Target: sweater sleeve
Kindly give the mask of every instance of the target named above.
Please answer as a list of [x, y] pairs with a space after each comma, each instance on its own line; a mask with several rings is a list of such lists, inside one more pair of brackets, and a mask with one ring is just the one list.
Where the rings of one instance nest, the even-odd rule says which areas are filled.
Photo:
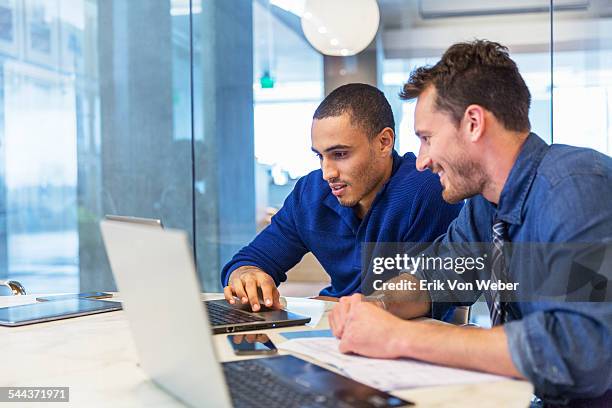
[[301, 202], [300, 198], [307, 182], [305, 177], [298, 181], [294, 189], [286, 199], [281, 209], [273, 217], [270, 225], [258, 234], [252, 242], [238, 251], [230, 261], [223, 268], [221, 274], [221, 282], [226, 287], [229, 277], [234, 270], [242, 266], [254, 266], [260, 268], [271, 276], [277, 285], [286, 280], [286, 272], [296, 264], [308, 251], [300, 236], [296, 222], [296, 216], [300, 211]]

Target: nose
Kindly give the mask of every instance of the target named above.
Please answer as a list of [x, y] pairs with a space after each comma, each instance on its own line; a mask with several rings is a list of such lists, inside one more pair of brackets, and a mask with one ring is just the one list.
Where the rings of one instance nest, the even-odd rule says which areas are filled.
[[422, 171], [424, 171], [432, 166], [432, 161], [429, 155], [424, 150], [421, 144], [416, 162], [416, 166], [417, 170]]
[[330, 182], [338, 178], [339, 174], [337, 168], [334, 164], [334, 163], [324, 158], [321, 161], [321, 167], [323, 175], [323, 179], [328, 182]]

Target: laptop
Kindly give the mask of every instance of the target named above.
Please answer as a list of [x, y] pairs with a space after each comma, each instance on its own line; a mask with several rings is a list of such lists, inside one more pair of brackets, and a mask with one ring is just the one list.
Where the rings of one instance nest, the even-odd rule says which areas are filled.
[[[207, 315], [203, 312], [195, 269], [187, 235], [184, 231], [155, 229], [141, 225], [106, 220], [100, 223], [105, 245], [115, 279], [124, 303], [124, 308], [139, 355], [140, 364], [155, 384], [188, 405], [198, 407], [355, 407], [395, 407], [411, 405], [411, 403], [337, 374], [318, 366], [289, 355], [237, 361], [219, 364], [214, 346]], [[180, 292], [167, 290], [168, 271], [172, 271], [172, 280]]]
[[[251, 330], [300, 325], [308, 323], [311, 319], [307, 317], [291, 313], [285, 310], [270, 309], [262, 305], [262, 309], [258, 312], [251, 312], [249, 304], [243, 305], [238, 302], [234, 305], [230, 305], [226, 300], [218, 300], [204, 301], [207, 308], [209, 321], [215, 334], [224, 333], [228, 333]], [[154, 229], [161, 230], [163, 226], [161, 220], [137, 217], [114, 215], [106, 215], [105, 220], [130, 225], [140, 225]], [[166, 275], [164, 279], [167, 282], [171, 281], [170, 276]], [[129, 250], [123, 256], [130, 257]], [[109, 236], [108, 239], [117, 239], [113, 236]], [[129, 243], [125, 248], [130, 248]]]
[[162, 228], [163, 226], [161, 219], [154, 219], [131, 216], [116, 215], [108, 214], [104, 216], [108, 220], [114, 221], [127, 222], [156, 227]]

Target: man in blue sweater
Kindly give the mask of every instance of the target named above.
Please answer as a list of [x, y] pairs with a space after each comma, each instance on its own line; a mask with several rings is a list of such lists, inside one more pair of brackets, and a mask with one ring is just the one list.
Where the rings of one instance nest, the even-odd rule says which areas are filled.
[[363, 242], [431, 242], [445, 230], [461, 209], [461, 204], [448, 204], [442, 198], [442, 190], [437, 176], [430, 172], [420, 173], [416, 168], [416, 157], [411, 152], [400, 157], [394, 149], [395, 136], [392, 110], [383, 93], [375, 87], [363, 84], [350, 84], [338, 88], [328, 95], [315, 111], [311, 130], [312, 150], [320, 158], [321, 168], [301, 178], [271, 222], [250, 244], [240, 250], [223, 269], [221, 275], [225, 297], [232, 304], [236, 302], [234, 295], [244, 304], [249, 303], [254, 311], [260, 310], [259, 289], [266, 307], [280, 307], [278, 285], [286, 279], [286, 272], [301, 260], [306, 253], [311, 251], [331, 277], [331, 284], [319, 293], [324, 296], [339, 297], [361, 291], [361, 252]]

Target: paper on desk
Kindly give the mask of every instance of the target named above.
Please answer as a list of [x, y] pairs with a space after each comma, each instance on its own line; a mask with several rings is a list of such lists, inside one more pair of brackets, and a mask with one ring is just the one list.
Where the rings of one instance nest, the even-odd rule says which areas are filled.
[[304, 338], [286, 341], [278, 345], [279, 349], [302, 354], [335, 367], [345, 375], [355, 380], [379, 389], [387, 391], [409, 388], [489, 382], [506, 380], [507, 378], [499, 376], [435, 365], [408, 359], [395, 360], [377, 359], [343, 354], [338, 351], [339, 340], [334, 338]]
[[318, 325], [326, 310], [326, 302], [319, 300], [305, 298], [289, 297], [281, 297], [281, 304], [284, 299], [284, 306], [287, 310], [297, 314], [310, 317], [311, 321], [305, 325], [311, 327], [315, 327]]

